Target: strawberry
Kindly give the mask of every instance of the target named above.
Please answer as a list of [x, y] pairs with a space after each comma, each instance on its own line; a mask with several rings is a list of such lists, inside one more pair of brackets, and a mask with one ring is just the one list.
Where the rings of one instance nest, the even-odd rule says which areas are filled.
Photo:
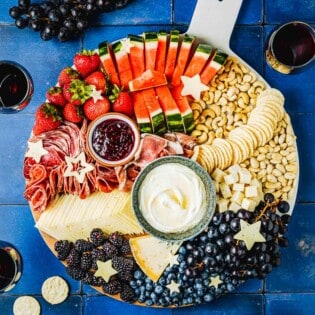
[[71, 102], [75, 105], [80, 105], [84, 104], [85, 101], [91, 97], [93, 90], [92, 91], [92, 86], [88, 85], [86, 85], [84, 81], [77, 79], [70, 82], [71, 83], [66, 83], [63, 88], [63, 95], [67, 102]]
[[76, 106], [72, 103], [67, 103], [63, 109], [63, 116], [66, 120], [74, 123], [78, 123], [82, 122], [83, 118], [83, 115], [81, 106]]
[[64, 106], [65, 106], [66, 102], [66, 101], [63, 95], [63, 89], [60, 87], [54, 86], [50, 88], [49, 88], [47, 92], [46, 93], [46, 97], [49, 102], [55, 105]]
[[79, 79], [80, 79], [80, 75], [78, 71], [70, 67], [65, 67], [60, 73], [58, 79], [58, 83], [62, 88], [66, 83], [70, 83], [72, 80]]
[[110, 101], [105, 97], [101, 98], [103, 99], [98, 99], [95, 103], [93, 98], [91, 98], [85, 102], [83, 108], [85, 116], [90, 120], [93, 120], [102, 115], [106, 113], [110, 110]]
[[33, 127], [33, 131], [34, 135], [38, 135], [44, 132], [56, 129], [61, 123], [62, 119], [60, 115], [60, 108], [58, 108], [58, 106], [53, 105], [49, 103], [44, 103], [39, 106], [39, 107], [36, 112], [35, 118], [35, 122]]
[[90, 50], [84, 50], [80, 53], [77, 53], [74, 58], [73, 63], [74, 61], [74, 65], [83, 78], [87, 77], [87, 76], [93, 72], [98, 70], [101, 62], [99, 55], [97, 53]]
[[114, 85], [114, 89], [113, 87], [112, 93], [109, 98], [113, 104], [112, 108], [114, 112], [118, 112], [126, 115], [130, 117], [132, 117], [134, 113], [133, 104], [132, 99], [129, 93], [130, 92], [124, 91], [121, 89], [116, 85]]
[[106, 94], [107, 90], [107, 82], [106, 75], [101, 71], [96, 71], [92, 73], [87, 77], [85, 78], [85, 82], [89, 85], [94, 85], [96, 89], [102, 92], [102, 94]]

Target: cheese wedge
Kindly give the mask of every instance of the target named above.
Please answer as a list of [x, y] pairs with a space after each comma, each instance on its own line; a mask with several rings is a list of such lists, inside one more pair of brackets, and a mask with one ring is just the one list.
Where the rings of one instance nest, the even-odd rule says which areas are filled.
[[117, 231], [123, 234], [139, 234], [143, 233], [143, 229], [139, 225], [133, 213], [131, 205], [131, 194], [115, 190], [110, 193], [97, 192], [93, 194], [85, 199], [81, 199], [75, 195], [65, 195], [61, 196], [48, 208], [43, 212], [36, 224], [36, 226], [40, 231], [44, 232], [58, 240], [65, 239], [70, 241], [74, 241], [81, 238], [86, 239], [89, 237], [90, 233], [93, 228], [99, 228], [108, 234]]
[[150, 235], [144, 235], [142, 236], [134, 237], [129, 240], [133, 256], [139, 266], [142, 270], [152, 281], [156, 282], [160, 277], [168, 265], [169, 265], [173, 255], [174, 255], [177, 251], [183, 242], [171, 242], [163, 241], [154, 237]]

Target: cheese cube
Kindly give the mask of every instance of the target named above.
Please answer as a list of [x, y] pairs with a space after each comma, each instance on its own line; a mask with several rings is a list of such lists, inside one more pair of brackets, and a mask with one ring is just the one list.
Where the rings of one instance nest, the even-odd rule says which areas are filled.
[[259, 182], [257, 178], [253, 178], [250, 183], [251, 186], [261, 187], [261, 183], [260, 180]]
[[239, 170], [239, 182], [242, 183], [246, 184], [250, 184], [251, 180], [251, 173], [246, 169], [243, 168]]
[[245, 187], [246, 186], [242, 183], [234, 183], [232, 187], [232, 190], [235, 191], [239, 191], [243, 192]]
[[240, 191], [235, 191], [232, 196], [231, 199], [231, 201], [236, 203], [240, 205], [241, 205], [242, 201], [244, 197], [244, 194]]
[[228, 207], [228, 200], [226, 199], [222, 199], [224, 198], [217, 200], [217, 208], [219, 212], [223, 212], [227, 211]]
[[228, 185], [224, 182], [220, 184], [220, 191], [223, 197], [224, 198], [226, 199], [231, 197], [232, 195], [229, 185]]
[[239, 179], [237, 174], [233, 173], [233, 174], [226, 175], [224, 176], [224, 180], [226, 184], [231, 185], [239, 181], [237, 180]]
[[227, 175], [226, 173], [218, 168], [216, 168], [212, 173], [211, 175], [214, 180], [220, 183], [223, 182], [224, 176]]
[[219, 193], [220, 189], [220, 183], [218, 181], [214, 181], [214, 185], [216, 193]]
[[247, 186], [245, 189], [245, 196], [248, 198], [253, 197], [257, 197], [258, 195], [258, 188], [255, 186]]
[[236, 212], [242, 207], [238, 204], [233, 202], [228, 206], [228, 209], [234, 212]]
[[236, 174], [238, 176], [239, 171], [241, 168], [239, 164], [235, 164], [231, 166], [226, 170], [230, 173], [228, 174]]
[[254, 200], [251, 200], [247, 198], [244, 198], [242, 202], [241, 207], [249, 211], [254, 211], [257, 204]]

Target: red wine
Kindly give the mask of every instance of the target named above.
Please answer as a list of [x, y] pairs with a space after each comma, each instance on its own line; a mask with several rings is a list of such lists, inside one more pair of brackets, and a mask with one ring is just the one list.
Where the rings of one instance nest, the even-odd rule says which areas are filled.
[[285, 25], [278, 30], [274, 36], [271, 46], [272, 51], [274, 56], [277, 60], [283, 64], [288, 66], [297, 67], [305, 64], [309, 61], [314, 57], [315, 51], [314, 31], [310, 29], [310, 27], [302, 23], [290, 23]]
[[0, 291], [7, 287], [14, 279], [16, 275], [17, 269], [16, 264], [12, 257], [4, 249], [0, 249]]
[[10, 110], [14, 111], [23, 109], [29, 102], [33, 92], [33, 86], [32, 81], [27, 71], [21, 66], [13, 62], [7, 61], [0, 61], [0, 112], [5, 111], [10, 112]]

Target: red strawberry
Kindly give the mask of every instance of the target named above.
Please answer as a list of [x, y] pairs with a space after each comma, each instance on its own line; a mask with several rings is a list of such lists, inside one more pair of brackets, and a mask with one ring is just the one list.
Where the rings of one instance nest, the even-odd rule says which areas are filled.
[[102, 92], [102, 94], [106, 93], [107, 88], [107, 84], [106, 75], [101, 71], [96, 71], [92, 73], [87, 77], [85, 78], [85, 82], [89, 85], [94, 85], [96, 89]]
[[97, 53], [90, 50], [84, 50], [80, 53], [77, 53], [74, 58], [74, 64], [79, 73], [81, 74], [84, 79], [86, 77], [93, 72], [98, 70], [101, 62], [99, 55]]
[[46, 93], [46, 97], [49, 102], [55, 105], [64, 106], [66, 103], [66, 101], [63, 95], [63, 89], [60, 87], [55, 86], [50, 88], [49, 88], [47, 92]]
[[102, 115], [106, 113], [110, 110], [110, 102], [107, 97], [102, 97], [104, 98], [97, 100], [98, 101], [94, 102], [93, 98], [91, 98], [85, 102], [83, 108], [85, 116], [90, 120], [93, 120]]
[[130, 117], [132, 117], [134, 113], [133, 104], [132, 99], [129, 93], [129, 92], [119, 89], [117, 85], [114, 85], [113, 92], [112, 90], [113, 95], [110, 95], [110, 99], [113, 104], [112, 108], [114, 112], [118, 112], [126, 115]]
[[67, 103], [63, 109], [63, 116], [66, 120], [74, 123], [78, 123], [82, 122], [83, 119], [82, 110], [81, 106], [76, 106], [72, 103]]
[[49, 103], [44, 103], [39, 106], [39, 107], [36, 112], [35, 119], [35, 123], [33, 127], [33, 131], [34, 135], [38, 135], [44, 132], [56, 129], [61, 123], [60, 109], [56, 106]]
[[67, 102], [71, 102], [75, 105], [80, 105], [84, 104], [85, 101], [90, 98], [93, 91], [91, 86], [86, 85], [84, 81], [76, 79], [76, 80], [71, 81], [70, 83], [66, 83], [63, 88], [63, 94]]
[[80, 77], [80, 75], [78, 71], [70, 67], [65, 67], [60, 73], [58, 79], [58, 84], [62, 87], [67, 83], [71, 82], [72, 80], [79, 79]]

